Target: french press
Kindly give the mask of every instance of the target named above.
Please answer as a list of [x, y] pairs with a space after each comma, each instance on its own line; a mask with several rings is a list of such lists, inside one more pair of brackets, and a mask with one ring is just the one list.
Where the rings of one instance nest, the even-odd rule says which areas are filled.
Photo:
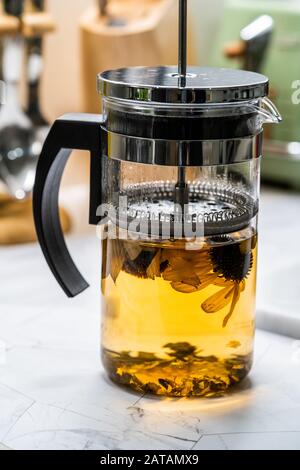
[[72, 149], [90, 150], [90, 224], [102, 224], [102, 361], [110, 379], [139, 391], [172, 396], [217, 396], [243, 379], [251, 368], [254, 330], [259, 185], [264, 123], [281, 121], [275, 106], [267, 99], [268, 79], [262, 75], [246, 71], [198, 67], [185, 68], [186, 2], [180, 1], [180, 67], [134, 67], [103, 72], [98, 77], [98, 88], [103, 100], [103, 115], [66, 114], [55, 122], [45, 143], [38, 165], [34, 193], [34, 214], [38, 238], [49, 267], [67, 295], [73, 298], [89, 286], [77, 269], [65, 245], [58, 216], [58, 192], [62, 173]]

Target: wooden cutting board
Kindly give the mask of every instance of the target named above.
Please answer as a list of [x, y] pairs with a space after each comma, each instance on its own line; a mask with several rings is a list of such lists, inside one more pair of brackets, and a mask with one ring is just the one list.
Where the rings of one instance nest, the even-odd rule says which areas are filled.
[[[36, 241], [37, 237], [36, 236], [32, 211], [32, 199], [21, 201], [16, 200], [5, 194], [0, 194], [0, 245], [9, 245], [27, 243]], [[71, 219], [65, 210], [61, 208], [60, 212], [61, 222], [64, 232], [68, 232], [71, 228]]]

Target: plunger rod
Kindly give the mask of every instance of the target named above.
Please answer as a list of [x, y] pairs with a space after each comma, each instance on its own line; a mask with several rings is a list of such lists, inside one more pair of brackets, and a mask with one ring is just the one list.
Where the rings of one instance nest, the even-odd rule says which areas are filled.
[[178, 59], [178, 71], [180, 82], [180, 87], [185, 87], [186, 83], [187, 61], [187, 0], [179, 0], [179, 24]]
[[[179, 29], [178, 52], [178, 75], [179, 87], [183, 89], [186, 85], [187, 61], [187, 0], [179, 0]], [[181, 166], [185, 162], [184, 153], [184, 144], [180, 142], [179, 147], [179, 163], [177, 181], [175, 188], [175, 203], [181, 205], [182, 216], [184, 211], [184, 205], [188, 203], [188, 188], [185, 179], [185, 167]]]

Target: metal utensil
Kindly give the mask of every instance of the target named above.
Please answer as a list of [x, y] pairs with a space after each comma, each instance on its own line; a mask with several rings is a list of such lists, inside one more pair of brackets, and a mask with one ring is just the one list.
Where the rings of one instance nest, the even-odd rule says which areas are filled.
[[264, 63], [265, 56], [274, 28], [274, 22], [271, 16], [267, 15], [261, 15], [241, 30], [240, 37], [244, 44], [245, 48], [243, 56], [244, 63], [243, 64], [243, 69], [251, 71], [260, 72], [262, 64]]
[[[41, 36], [27, 39], [27, 69], [28, 91], [28, 103], [26, 113], [36, 127], [47, 127], [50, 125], [43, 115], [40, 108], [39, 92], [40, 88], [40, 82], [43, 66], [43, 57], [42, 53], [43, 41]], [[44, 10], [45, 4], [45, 0], [32, 0], [32, 4], [35, 10], [39, 12]]]
[[[3, 42], [3, 51], [2, 64], [3, 78], [6, 84], [6, 103], [0, 108], [0, 177], [7, 187], [11, 195], [18, 199], [23, 199], [31, 192], [34, 182], [35, 173], [37, 160], [42, 147], [43, 140], [38, 136], [28, 116], [23, 111], [19, 101], [19, 89], [21, 78], [21, 74], [24, 51], [24, 39], [20, 36], [6, 37]], [[4, 0], [4, 9], [6, 13], [19, 17], [23, 14], [24, 0]]]

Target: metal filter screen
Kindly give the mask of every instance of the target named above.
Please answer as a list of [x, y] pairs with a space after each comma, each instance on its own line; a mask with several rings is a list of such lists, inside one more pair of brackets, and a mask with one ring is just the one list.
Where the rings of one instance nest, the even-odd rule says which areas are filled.
[[176, 209], [174, 202], [174, 183], [161, 181], [128, 185], [119, 195], [125, 197], [126, 204], [116, 207], [117, 223], [120, 227], [127, 229], [136, 223], [140, 232], [146, 235], [162, 236], [169, 226], [171, 237], [180, 232], [180, 225], [185, 225], [189, 233], [193, 233], [199, 236], [229, 233], [245, 228], [258, 211], [258, 205], [252, 195], [225, 181], [210, 180], [191, 182], [188, 186], [189, 202], [185, 207], [184, 215]]

